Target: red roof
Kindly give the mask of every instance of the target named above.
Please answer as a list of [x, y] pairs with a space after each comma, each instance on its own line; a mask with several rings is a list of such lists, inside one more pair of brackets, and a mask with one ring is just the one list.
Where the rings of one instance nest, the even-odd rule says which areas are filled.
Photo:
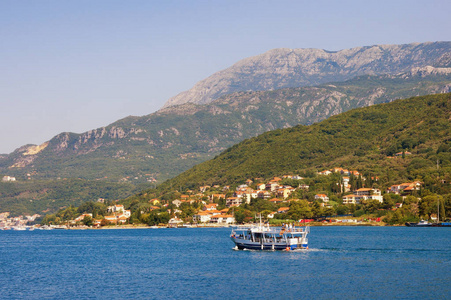
[[282, 207], [278, 209], [278, 212], [283, 211], [287, 211], [291, 208], [287, 207]]

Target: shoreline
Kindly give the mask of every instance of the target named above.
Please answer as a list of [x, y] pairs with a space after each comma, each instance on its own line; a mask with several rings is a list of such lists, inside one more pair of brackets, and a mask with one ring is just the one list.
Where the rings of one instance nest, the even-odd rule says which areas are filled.
[[[67, 228], [67, 230], [110, 230], [141, 229], [179, 229], [202, 228], [229, 228], [239, 226], [250, 226], [250, 224], [246, 225], [246, 224], [241, 225], [237, 224], [232, 225], [200, 225], [180, 226], [176, 227], [164, 226], [145, 226], [147, 225], [133, 226], [124, 225], [118, 226], [105, 226], [97, 228], [81, 227], [77, 227]], [[408, 227], [404, 225], [388, 225], [385, 223], [380, 222], [379, 224], [377, 223], [317, 223], [312, 222], [307, 224], [295, 227], [302, 227], [309, 226], [313, 227], [332, 226], [336, 226], [341, 227], [345, 226], [354, 227], [360, 226], [361, 227], [401, 227], [399, 226]], [[269, 226], [272, 227], [281, 227], [279, 226]]]

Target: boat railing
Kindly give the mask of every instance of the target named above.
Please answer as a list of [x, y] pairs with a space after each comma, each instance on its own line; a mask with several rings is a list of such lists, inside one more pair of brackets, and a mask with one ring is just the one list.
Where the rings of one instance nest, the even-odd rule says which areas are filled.
[[232, 226], [232, 231], [236, 232], [238, 231], [265, 232], [290, 233], [304, 233], [304, 232], [308, 233], [310, 232], [310, 228], [309, 226], [303, 227], [282, 227], [278, 226], [278, 227], [256, 226], [234, 226], [233, 228]]

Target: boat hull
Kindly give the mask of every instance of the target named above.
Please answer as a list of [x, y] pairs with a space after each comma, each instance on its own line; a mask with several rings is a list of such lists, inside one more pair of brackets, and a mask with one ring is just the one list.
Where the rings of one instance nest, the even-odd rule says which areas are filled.
[[307, 243], [301, 244], [295, 244], [287, 245], [287, 243], [264, 243], [254, 242], [247, 240], [238, 239], [231, 236], [231, 240], [235, 243], [236, 247], [240, 250], [248, 249], [249, 250], [287, 250], [304, 249], [308, 249], [308, 245]]

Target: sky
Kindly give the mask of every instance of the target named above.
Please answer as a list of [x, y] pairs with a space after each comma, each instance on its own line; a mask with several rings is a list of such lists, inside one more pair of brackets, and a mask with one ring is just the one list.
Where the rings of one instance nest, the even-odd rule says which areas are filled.
[[362, 46], [451, 40], [451, 0], [402, 1], [393, 0], [295, 1], [252, 1], [240, 0], [218, 1], [86, 0], [0, 0], [0, 153], [9, 153], [26, 144], [40, 144], [63, 132], [80, 133], [107, 125], [130, 115], [139, 116], [150, 114], [161, 108], [170, 97], [190, 88], [197, 82], [247, 57], [254, 56], [275, 48], [318, 48], [333, 51]]

